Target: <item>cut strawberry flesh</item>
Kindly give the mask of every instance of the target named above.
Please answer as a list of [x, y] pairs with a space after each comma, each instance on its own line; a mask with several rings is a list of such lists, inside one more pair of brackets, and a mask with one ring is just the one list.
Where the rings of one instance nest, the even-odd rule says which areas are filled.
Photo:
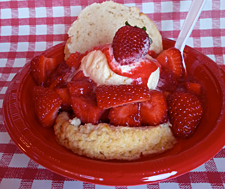
[[182, 59], [181, 54], [179, 50], [173, 47], [166, 50], [165, 50], [158, 55], [157, 60], [161, 65], [163, 69], [168, 69], [174, 72], [174, 73], [177, 77], [181, 77], [182, 75], [182, 70], [183, 68], [182, 63]]
[[159, 55], [155, 53], [156, 52], [152, 50], [149, 50], [147, 54], [153, 58], [155, 58]]
[[144, 102], [141, 102], [140, 110], [141, 120], [142, 125], [149, 125], [154, 126], [158, 125], [167, 121], [167, 107], [166, 100], [163, 94], [163, 93], [153, 90], [155, 91], [151, 91], [150, 95], [151, 97], [148, 101]]
[[59, 95], [62, 100], [61, 109], [65, 111], [70, 111], [71, 109], [72, 102], [71, 99], [68, 88], [64, 87], [66, 88], [56, 88], [55, 90]]
[[83, 55], [81, 53], [77, 52], [71, 54], [70, 55], [66, 61], [66, 64], [70, 67], [74, 67], [76, 71], [80, 66], [81, 62], [81, 60], [83, 57]]
[[65, 78], [64, 78], [69, 72], [70, 74], [70, 69], [67, 64], [64, 61], [62, 62], [56, 67], [55, 71], [50, 74], [47, 80], [44, 85], [46, 86], [44, 87], [49, 87], [53, 89], [58, 87], [62, 87], [66, 85], [67, 82]]
[[67, 86], [69, 90], [71, 96], [90, 95], [89, 94], [93, 92], [94, 87], [92, 82], [91, 82], [86, 79], [82, 79], [80, 80], [75, 80], [68, 83]]
[[139, 104], [137, 103], [130, 103], [132, 104], [127, 104], [122, 106], [111, 108], [109, 114], [110, 124], [112, 124], [118, 126], [128, 126], [133, 127], [142, 125], [141, 124], [141, 119], [140, 115]]
[[74, 80], [82, 79], [86, 79], [87, 78], [84, 74], [82, 70], [80, 70], [77, 72], [76, 73], [72, 78], [72, 82]]
[[37, 85], [34, 89], [33, 94], [34, 108], [38, 119], [44, 128], [45, 127], [49, 127], [53, 126], [54, 123], [61, 105], [62, 101], [59, 95], [54, 91], [50, 89], [39, 86], [38, 88]]
[[189, 92], [191, 92], [196, 95], [199, 95], [201, 91], [201, 84], [199, 83], [185, 82], [185, 86]]
[[35, 81], [38, 86], [44, 85], [44, 84], [50, 75], [50, 74], [54, 72], [59, 63], [58, 63], [56, 58], [48, 58], [42, 55], [41, 56], [37, 56], [31, 60], [30, 69], [33, 77]]
[[104, 110], [99, 108], [97, 105], [95, 98], [92, 96], [71, 96], [72, 102], [72, 107], [74, 112], [77, 118], [78, 117], [81, 121], [83, 123], [88, 123], [97, 124], [99, 121], [101, 117], [104, 112]]

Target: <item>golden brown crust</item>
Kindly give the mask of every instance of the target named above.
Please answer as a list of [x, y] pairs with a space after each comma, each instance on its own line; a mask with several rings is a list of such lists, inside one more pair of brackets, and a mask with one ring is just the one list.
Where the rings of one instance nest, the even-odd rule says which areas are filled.
[[108, 1], [101, 3], [94, 3], [82, 10], [77, 19], [68, 30], [69, 39], [65, 46], [65, 59], [67, 59], [70, 54], [78, 51], [83, 53], [91, 49], [96, 46], [103, 44], [111, 44], [114, 36], [116, 32], [120, 27], [124, 26], [127, 20], [131, 25], [141, 27], [146, 27], [148, 35], [149, 35], [153, 42], [150, 47], [150, 50], [154, 50], [156, 53], [160, 53], [162, 50], [162, 37], [155, 24], [147, 15], [141, 12], [138, 8], [134, 7], [128, 7], [122, 4], [116, 3], [112, 1]]
[[68, 115], [66, 112], [62, 112], [57, 118], [54, 128], [55, 133], [58, 143], [73, 151], [74, 153], [92, 158], [104, 160], [110, 160], [114, 159], [121, 160], [134, 160], [144, 156], [157, 153], [161, 153], [172, 148], [176, 142], [176, 140], [173, 136], [168, 123], [164, 124], [154, 127], [146, 126], [148, 127], [131, 127], [115, 126], [109, 125], [105, 123], [101, 123], [97, 125], [87, 124], [83, 125], [79, 125], [79, 123], [74, 125], [70, 123]]

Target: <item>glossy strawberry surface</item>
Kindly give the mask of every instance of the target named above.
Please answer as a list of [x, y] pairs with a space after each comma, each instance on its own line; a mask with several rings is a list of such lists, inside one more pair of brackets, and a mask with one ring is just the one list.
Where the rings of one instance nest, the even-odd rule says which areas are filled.
[[110, 120], [110, 124], [118, 126], [131, 126], [129, 127], [140, 126], [141, 124], [140, 108], [140, 104], [138, 103], [130, 103], [132, 104], [127, 104], [120, 106], [112, 108], [111, 108], [108, 116]]
[[68, 87], [71, 96], [74, 96], [87, 95], [93, 92], [94, 84], [89, 81], [86, 79], [78, 79], [80, 80], [76, 80], [69, 82], [67, 85], [67, 89]]
[[83, 124], [87, 123], [98, 124], [101, 117], [104, 112], [104, 109], [99, 108], [96, 101], [95, 96], [90, 96], [84, 95], [82, 96], [71, 96], [72, 104], [72, 108], [75, 114], [75, 116], [79, 118]]
[[139, 85], [104, 85], [97, 87], [96, 90], [97, 103], [100, 108], [105, 108], [105, 109], [118, 106], [124, 105], [130, 103], [145, 101], [149, 99], [150, 97], [150, 92], [148, 88], [147, 87], [143, 87]]
[[58, 63], [56, 58], [48, 58], [42, 55], [41, 56], [37, 56], [31, 60], [30, 69], [33, 77], [36, 83], [36, 84], [40, 86], [44, 84], [50, 75], [55, 70], [59, 63]]
[[127, 25], [122, 27], [116, 32], [116, 33], [113, 39], [112, 45], [113, 49], [113, 53], [115, 58], [121, 65], [125, 65], [130, 63], [142, 57], [147, 54], [148, 51], [150, 46], [150, 40], [146, 31], [141, 28], [140, 28]]
[[67, 75], [70, 75], [71, 70], [67, 64], [66, 65], [65, 61], [64, 61], [59, 64], [58, 65], [54, 71], [49, 75], [44, 85], [45, 87], [49, 87], [53, 89], [59, 87], [65, 86], [67, 82]]
[[193, 134], [201, 120], [203, 113], [203, 109], [201, 104], [198, 98], [194, 95], [190, 93], [184, 92], [175, 92], [168, 97], [168, 103], [169, 119], [172, 125], [172, 130], [175, 136], [181, 138], [187, 138], [191, 136]]
[[182, 63], [182, 59], [181, 54], [179, 50], [173, 47], [170, 48], [165, 50], [158, 55], [156, 59], [161, 65], [163, 69], [168, 69], [172, 71], [177, 77], [181, 77], [182, 75], [182, 70], [183, 68]]
[[141, 102], [140, 110], [141, 120], [142, 125], [148, 125], [155, 126], [166, 122], [168, 118], [167, 115], [167, 105], [166, 100], [162, 92], [154, 90], [153, 89], [150, 93], [150, 99], [144, 102]]
[[69, 67], [73, 67], [77, 70], [79, 67], [81, 63], [82, 55], [81, 53], [77, 52], [71, 54], [70, 55], [66, 61], [66, 63]]
[[51, 89], [42, 87], [43, 86], [38, 86], [34, 87], [33, 95], [33, 99], [35, 112], [37, 116], [38, 120], [39, 120], [43, 127], [49, 127], [53, 126], [62, 102], [62, 101], [58, 93], [57, 93]]

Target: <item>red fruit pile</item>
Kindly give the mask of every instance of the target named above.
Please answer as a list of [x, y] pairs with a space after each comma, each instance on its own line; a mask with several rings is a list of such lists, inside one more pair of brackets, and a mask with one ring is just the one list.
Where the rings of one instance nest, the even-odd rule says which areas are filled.
[[167, 121], [167, 108], [166, 101], [162, 92], [154, 90], [150, 90], [146, 87], [144, 87], [137, 85], [124, 85], [114, 86], [100, 86], [96, 88], [97, 103], [99, 107], [106, 109], [110, 108], [108, 117], [111, 124], [115, 125], [128, 126], [157, 125], [163, 123]]
[[[70, 55], [66, 62], [59, 63], [55, 58], [48, 58], [43, 56], [38, 56], [33, 59], [30, 66], [31, 73], [37, 85], [34, 89], [33, 94], [34, 106], [37, 117], [43, 127], [49, 127], [53, 126], [59, 110], [66, 111], [79, 118], [83, 124], [88, 123], [96, 124], [103, 122], [115, 125], [135, 127], [140, 126], [156, 126], [169, 120], [172, 125], [171, 129], [175, 136], [181, 138], [186, 138], [191, 136], [198, 126], [202, 118], [203, 113], [203, 109], [197, 97], [202, 97], [202, 89], [201, 84], [195, 81], [191, 76], [185, 77], [183, 75], [181, 54], [177, 49], [173, 48], [165, 50], [158, 55], [151, 51], [148, 52], [150, 44], [149, 38], [144, 30], [136, 27], [124, 26], [116, 34], [112, 44], [114, 56], [121, 65], [128, 64], [132, 60], [143, 57], [147, 53], [155, 58], [154, 62], [141, 62], [142, 69], [140, 73], [133, 72], [136, 76], [141, 77], [147, 67], [142, 65], [156, 65], [150, 73], [160, 66], [160, 79], [156, 90], [149, 90], [146, 85], [148, 78], [142, 80], [146, 82], [135, 82], [130, 85], [102, 85], [98, 86], [91, 78], [86, 77], [82, 71], [78, 70], [82, 59], [87, 53], [81, 54], [77, 52]], [[106, 46], [96, 48], [104, 53], [109, 61], [108, 54], [106, 52]]]

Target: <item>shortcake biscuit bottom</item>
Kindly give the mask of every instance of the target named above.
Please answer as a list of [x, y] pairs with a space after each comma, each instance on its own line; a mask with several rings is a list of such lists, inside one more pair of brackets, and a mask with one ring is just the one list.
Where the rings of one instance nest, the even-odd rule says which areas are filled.
[[80, 125], [80, 120], [76, 119], [70, 120], [68, 115], [66, 112], [62, 112], [62, 113], [58, 115], [54, 129], [57, 141], [61, 145], [73, 151], [74, 153], [96, 159], [107, 160], [132, 160], [139, 159], [140, 157], [152, 154], [161, 153], [172, 148], [176, 142], [176, 140], [173, 135], [170, 128], [169, 123], [159, 125], [159, 126], [134, 127], [114, 126], [103, 123], [99, 123], [98, 125], [94, 125], [90, 124]]

